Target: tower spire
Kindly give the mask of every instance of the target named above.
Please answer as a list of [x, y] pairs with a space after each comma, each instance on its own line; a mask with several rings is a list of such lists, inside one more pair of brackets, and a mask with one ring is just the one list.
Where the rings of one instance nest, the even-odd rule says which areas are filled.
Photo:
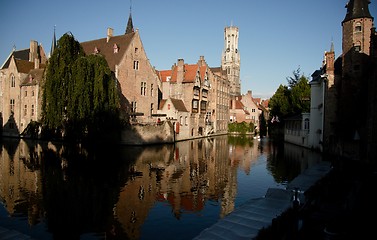
[[134, 32], [134, 29], [132, 19], [132, 0], [130, 0], [130, 12], [127, 25], [126, 29], [125, 34], [128, 34]]
[[51, 47], [50, 53], [50, 57], [51, 57], [53, 53], [55, 48], [56, 48], [56, 35], [55, 33], [56, 25], [54, 25], [54, 30], [52, 42]]

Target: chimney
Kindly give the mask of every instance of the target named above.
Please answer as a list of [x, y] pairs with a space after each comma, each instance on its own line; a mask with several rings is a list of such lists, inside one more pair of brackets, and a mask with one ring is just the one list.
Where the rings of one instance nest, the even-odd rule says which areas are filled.
[[181, 83], [182, 81], [183, 83], [184, 77], [184, 60], [182, 59], [178, 59], [177, 70], [177, 77], [176, 81]]
[[200, 58], [198, 62], [199, 67], [200, 66], [204, 66], [205, 65], [205, 61], [204, 56], [200, 56]]
[[107, 42], [109, 42], [110, 38], [113, 37], [113, 28], [108, 27], [107, 30]]
[[34, 63], [34, 69], [39, 69], [40, 65], [40, 62], [38, 58], [35, 58]]
[[38, 42], [34, 40], [32, 40], [30, 41], [29, 58], [29, 62], [33, 62], [34, 60], [34, 59], [38, 58]]

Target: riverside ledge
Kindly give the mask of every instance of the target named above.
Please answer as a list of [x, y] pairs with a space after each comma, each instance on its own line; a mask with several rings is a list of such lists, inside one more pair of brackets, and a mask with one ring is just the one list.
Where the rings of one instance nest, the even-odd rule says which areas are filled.
[[198, 236], [193, 239], [198, 240], [206, 240], [215, 239], [220, 240], [249, 239], [256, 239], [261, 231], [271, 226], [274, 220], [281, 216], [285, 212], [293, 208], [294, 199], [295, 200], [302, 204], [305, 202], [305, 197], [304, 193], [312, 186], [330, 172], [332, 163], [323, 161], [307, 169], [288, 184], [286, 189], [271, 188], [267, 190], [267, 192], [264, 197], [252, 199], [242, 205], [210, 227], [203, 230]]

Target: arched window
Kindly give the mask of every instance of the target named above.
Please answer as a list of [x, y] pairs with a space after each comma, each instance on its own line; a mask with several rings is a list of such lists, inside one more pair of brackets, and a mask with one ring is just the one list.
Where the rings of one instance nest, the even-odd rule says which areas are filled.
[[362, 30], [362, 26], [360, 22], [357, 22], [355, 25], [355, 32], [361, 32]]
[[15, 87], [15, 77], [12, 73], [11, 78], [11, 87]]

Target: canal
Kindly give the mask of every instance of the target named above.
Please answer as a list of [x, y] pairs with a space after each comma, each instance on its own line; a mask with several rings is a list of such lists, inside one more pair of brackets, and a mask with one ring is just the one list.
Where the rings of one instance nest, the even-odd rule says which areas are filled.
[[321, 161], [320, 155], [307, 149], [284, 143], [272, 142], [268, 138], [256, 139], [245, 136], [218, 136], [181, 142], [174, 144], [150, 146], [106, 146], [87, 148], [56, 143], [14, 139], [2, 139], [0, 151], [0, 227], [12, 229], [38, 239], [191, 239], [250, 199], [264, 196], [268, 188], [285, 188], [287, 183], [309, 167]]

